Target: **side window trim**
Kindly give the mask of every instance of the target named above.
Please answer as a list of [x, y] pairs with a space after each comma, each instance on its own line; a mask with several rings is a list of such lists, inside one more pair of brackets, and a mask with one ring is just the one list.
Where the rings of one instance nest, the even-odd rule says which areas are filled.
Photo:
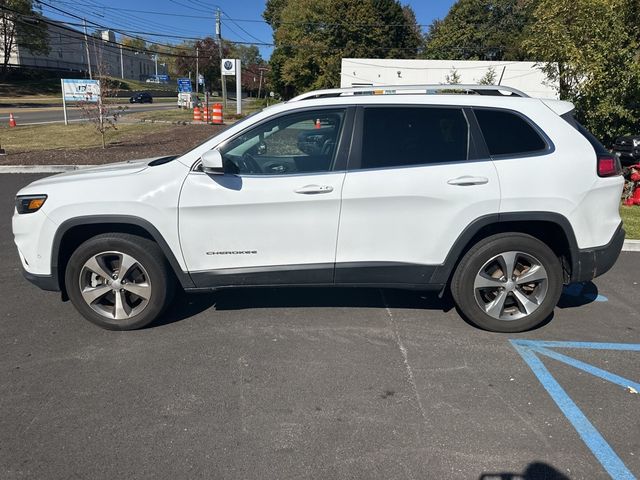
[[[302, 172], [277, 175], [277, 174], [262, 175], [256, 174], [237, 174], [225, 173], [225, 175], [244, 176], [277, 177], [281, 176], [304, 175], [315, 175], [332, 172], [338, 172], [346, 170], [353, 129], [356, 107], [352, 105], [328, 105], [324, 106], [308, 107], [285, 111], [273, 116], [268, 117], [258, 122], [251, 124], [231, 137], [226, 139], [222, 142], [214, 147], [217, 149], [225, 147], [228, 143], [232, 142], [255, 128], [258, 128], [270, 122], [286, 116], [326, 110], [344, 110], [344, 116], [343, 124], [341, 128], [341, 132], [336, 147], [336, 155], [331, 169], [324, 172]], [[191, 171], [197, 173], [203, 173], [200, 159], [193, 166]]]
[[[555, 151], [555, 145], [545, 132], [534, 122], [530, 118], [518, 111], [506, 108], [498, 107], [483, 106], [481, 107], [469, 107], [470, 113], [474, 118], [474, 122], [478, 128], [478, 138], [484, 146], [485, 151], [489, 158], [493, 160], [524, 158], [548, 155]], [[541, 138], [545, 144], [545, 148], [539, 150], [526, 152], [507, 154], [501, 154], [491, 155], [486, 142], [475, 113], [476, 110], [490, 110], [506, 112], [513, 114], [519, 117], [529, 125]]]

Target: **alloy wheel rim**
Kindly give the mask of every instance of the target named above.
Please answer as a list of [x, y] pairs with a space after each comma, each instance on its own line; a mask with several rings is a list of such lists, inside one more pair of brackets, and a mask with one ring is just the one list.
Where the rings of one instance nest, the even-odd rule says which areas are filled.
[[85, 262], [80, 271], [79, 282], [81, 296], [88, 306], [103, 317], [113, 320], [126, 320], [139, 314], [148, 306], [152, 291], [151, 281], [147, 272], [140, 262], [131, 255], [116, 251], [105, 251], [92, 256]]
[[546, 297], [548, 289], [548, 275], [542, 263], [532, 255], [518, 251], [507, 251], [494, 256], [481, 267], [474, 280], [474, 296], [479, 307], [488, 315], [498, 320], [505, 321], [519, 320], [531, 314], [538, 309]]

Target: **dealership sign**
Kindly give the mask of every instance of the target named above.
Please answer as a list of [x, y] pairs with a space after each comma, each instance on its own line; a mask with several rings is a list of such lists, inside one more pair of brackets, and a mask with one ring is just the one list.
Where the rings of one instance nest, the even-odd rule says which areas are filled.
[[234, 59], [222, 59], [221, 64], [222, 75], [236, 76], [236, 60]]
[[100, 95], [100, 80], [74, 79], [62, 79], [62, 84], [63, 98], [65, 102], [98, 102]]

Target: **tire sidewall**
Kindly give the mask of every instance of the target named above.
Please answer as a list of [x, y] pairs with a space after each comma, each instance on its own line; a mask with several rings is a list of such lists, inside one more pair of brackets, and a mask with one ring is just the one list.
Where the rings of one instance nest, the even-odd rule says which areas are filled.
[[[545, 322], [551, 315], [560, 297], [563, 285], [562, 276], [562, 268], [558, 258], [549, 247], [540, 241], [528, 235], [520, 234], [491, 236], [470, 250], [458, 267], [454, 276], [452, 292], [457, 306], [465, 318], [480, 328], [491, 331], [511, 333], [526, 331], [536, 327]], [[485, 263], [494, 256], [509, 251], [518, 251], [531, 255], [541, 262], [547, 273], [547, 293], [541, 305], [531, 314], [521, 319], [508, 321], [496, 319], [487, 314], [477, 303], [473, 286], [477, 274]]]
[[[76, 308], [86, 319], [103, 328], [111, 330], [130, 330], [144, 327], [155, 319], [163, 311], [167, 298], [168, 283], [166, 275], [161, 264], [144, 248], [130, 240], [122, 238], [110, 238], [101, 236], [89, 240], [80, 245], [72, 255], [68, 263], [65, 274], [65, 284], [68, 296]], [[152, 287], [151, 294], [148, 304], [142, 312], [126, 320], [109, 319], [94, 311], [85, 301], [80, 291], [79, 278], [83, 265], [92, 256], [105, 251], [117, 251], [131, 255], [143, 266], [149, 277]]]

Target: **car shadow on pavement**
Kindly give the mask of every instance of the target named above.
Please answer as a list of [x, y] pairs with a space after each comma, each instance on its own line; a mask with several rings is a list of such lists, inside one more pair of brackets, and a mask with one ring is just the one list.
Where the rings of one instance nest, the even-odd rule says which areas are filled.
[[598, 288], [592, 281], [587, 282], [575, 283], [567, 285], [563, 288], [563, 292], [557, 305], [560, 309], [580, 307], [597, 301], [599, 302], [607, 301], [606, 297], [599, 295]]
[[553, 467], [543, 462], [532, 462], [527, 467], [523, 473], [506, 472], [486, 473], [481, 474], [478, 480], [570, 480], [570, 478]]
[[430, 292], [371, 288], [342, 288], [338, 287], [320, 288], [290, 287], [274, 288], [245, 287], [241, 288], [227, 289], [209, 293], [189, 293], [179, 292], [165, 314], [150, 326], [152, 328], [180, 321], [194, 316], [210, 308], [217, 310], [233, 310], [271, 308], [309, 308], [314, 307], [367, 308], [393, 308], [438, 310], [446, 312], [454, 308], [453, 303], [447, 295], [439, 299], [437, 292]]

